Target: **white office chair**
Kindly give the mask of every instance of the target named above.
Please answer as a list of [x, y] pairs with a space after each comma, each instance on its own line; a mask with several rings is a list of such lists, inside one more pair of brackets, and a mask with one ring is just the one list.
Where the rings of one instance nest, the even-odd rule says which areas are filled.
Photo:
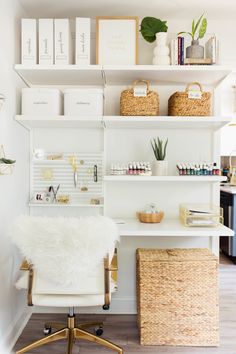
[[[112, 220], [102, 217], [94, 217], [83, 219], [67, 218], [55, 218], [25, 217], [17, 221], [12, 234], [14, 242], [26, 258], [21, 267], [23, 274], [16, 283], [17, 289], [27, 288], [28, 306], [69, 307], [67, 325], [52, 322], [46, 323], [44, 329], [45, 337], [17, 351], [17, 354], [25, 353], [35, 348], [51, 342], [67, 338], [67, 354], [72, 354], [74, 340], [85, 340], [99, 344], [121, 354], [123, 349], [99, 336], [103, 334], [103, 324], [95, 322], [79, 324], [75, 323], [75, 307], [102, 306], [104, 310], [109, 309], [111, 294], [116, 290], [117, 264], [117, 255], [112, 246], [119, 238], [116, 226]], [[61, 255], [60, 248], [62, 244], [68, 253], [73, 246], [72, 257], [64, 257], [63, 267], [71, 268], [74, 259], [75, 263], [74, 272], [71, 277], [72, 283], [63, 277], [63, 270], [60, 278], [52, 276], [57, 272], [45, 271], [45, 265], [40, 266], [43, 259], [48, 263], [48, 251], [55, 267], [61, 268]], [[108, 242], [109, 250], [104, 243], [104, 249], [106, 256], [101, 258], [96, 268], [83, 270], [80, 278], [80, 271], [76, 269], [76, 250], [75, 245], [77, 245], [79, 254], [87, 258], [81, 264], [87, 264], [97, 257], [92, 251], [97, 248], [101, 251], [102, 241], [97, 237], [101, 237], [104, 233], [104, 242]], [[58, 239], [53, 237], [57, 227], [51, 228], [49, 234], [47, 228], [53, 224], [58, 225]], [[96, 335], [85, 330], [90, 327], [96, 327]], [[91, 244], [91, 253], [88, 246], [92, 240], [91, 235], [94, 231], [93, 243], [95, 247]], [[79, 239], [84, 235], [84, 239], [80, 239], [85, 249], [81, 251]], [[78, 273], [78, 281], [74, 281], [77, 273]], [[55, 252], [58, 247], [58, 258]], [[50, 333], [54, 327], [56, 332]], [[47, 239], [51, 234], [52, 240]], [[86, 235], [86, 224], [88, 230]], [[71, 231], [72, 236], [67, 233]], [[45, 252], [42, 251], [45, 246]], [[73, 224], [70, 228], [71, 221]]]

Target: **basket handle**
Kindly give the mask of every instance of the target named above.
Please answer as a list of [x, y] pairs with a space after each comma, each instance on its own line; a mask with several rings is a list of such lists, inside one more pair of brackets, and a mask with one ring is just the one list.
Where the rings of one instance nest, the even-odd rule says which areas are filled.
[[177, 254], [174, 249], [167, 249], [166, 251], [169, 256], [177, 256]]
[[201, 84], [197, 82], [193, 82], [189, 83], [186, 87], [185, 92], [188, 93], [191, 86], [198, 86], [201, 92], [202, 93], [203, 93], [203, 89]]
[[147, 92], [151, 91], [150, 90], [150, 82], [148, 80], [140, 79], [139, 80], [135, 80], [132, 85], [133, 90], [134, 88], [137, 84], [141, 82], [141, 83], [145, 83], [147, 87]]

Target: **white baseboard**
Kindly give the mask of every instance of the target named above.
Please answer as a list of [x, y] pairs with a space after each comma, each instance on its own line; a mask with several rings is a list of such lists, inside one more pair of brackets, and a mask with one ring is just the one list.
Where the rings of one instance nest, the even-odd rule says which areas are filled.
[[2, 342], [0, 343], [0, 347], [6, 348], [8, 349], [4, 349], [6, 354], [10, 353], [16, 342], [26, 325], [30, 318], [32, 313], [31, 309], [27, 307], [28, 308], [25, 308], [23, 312], [19, 313], [14, 319], [8, 328], [6, 332], [6, 334], [3, 338]]
[[[135, 314], [137, 313], [136, 306], [136, 298], [130, 297], [114, 297], [111, 302], [111, 305], [109, 310], [104, 310], [100, 307], [88, 307], [78, 308], [78, 312], [80, 313], [93, 314]], [[67, 313], [68, 309], [67, 308], [45, 307], [34, 307], [32, 312], [39, 313]]]

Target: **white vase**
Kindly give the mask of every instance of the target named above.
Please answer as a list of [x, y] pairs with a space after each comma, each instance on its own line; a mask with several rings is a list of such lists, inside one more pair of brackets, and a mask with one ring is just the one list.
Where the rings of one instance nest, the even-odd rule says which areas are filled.
[[156, 160], [152, 162], [154, 163], [153, 164], [152, 169], [153, 175], [158, 176], [164, 176], [168, 175], [168, 161], [162, 160]]
[[167, 41], [167, 33], [165, 32], [160, 32], [156, 34], [156, 46], [154, 49], [153, 53], [154, 55], [153, 60], [153, 64], [156, 65], [170, 65], [170, 58], [169, 53], [170, 55], [170, 50], [166, 43]]

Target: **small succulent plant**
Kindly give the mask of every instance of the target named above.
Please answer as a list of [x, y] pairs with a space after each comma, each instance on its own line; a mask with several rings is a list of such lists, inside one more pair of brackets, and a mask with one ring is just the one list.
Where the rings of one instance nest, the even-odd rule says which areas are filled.
[[156, 160], [164, 160], [166, 156], [166, 150], [168, 142], [168, 139], [166, 139], [165, 143], [158, 137], [157, 139], [153, 138], [151, 141], [151, 145], [155, 156]]

